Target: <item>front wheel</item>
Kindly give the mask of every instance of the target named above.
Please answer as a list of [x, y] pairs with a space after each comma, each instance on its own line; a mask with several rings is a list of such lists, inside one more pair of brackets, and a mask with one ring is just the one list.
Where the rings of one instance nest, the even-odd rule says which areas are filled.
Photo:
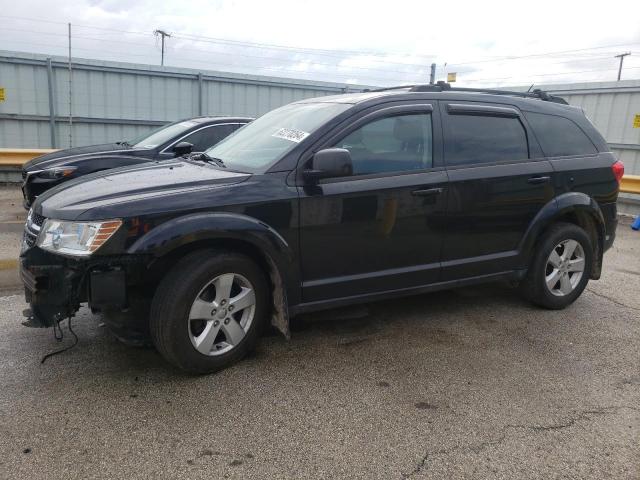
[[534, 255], [526, 276], [520, 287], [523, 294], [527, 299], [540, 306], [551, 309], [562, 309], [574, 302], [581, 294], [585, 288], [591, 275], [593, 256], [593, 247], [590, 239], [586, 232], [577, 225], [566, 223], [557, 223], [550, 227], [540, 243]]
[[150, 318], [150, 329], [153, 343], [164, 358], [180, 369], [193, 373], [210, 373], [224, 368], [238, 361], [255, 346], [262, 327], [265, 323], [268, 312], [268, 286], [263, 272], [250, 258], [236, 253], [202, 250], [188, 255], [179, 262], [160, 283], [153, 300]]

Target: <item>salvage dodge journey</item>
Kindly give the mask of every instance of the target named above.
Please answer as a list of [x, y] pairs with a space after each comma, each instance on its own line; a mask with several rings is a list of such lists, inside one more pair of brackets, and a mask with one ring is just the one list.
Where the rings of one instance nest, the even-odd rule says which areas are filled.
[[255, 346], [261, 332], [269, 323], [289, 337], [289, 318], [304, 312], [499, 280], [517, 284], [525, 298], [546, 309], [564, 309], [579, 297], [589, 280], [600, 278], [604, 252], [613, 244], [616, 226], [616, 204], [623, 168], [582, 110], [542, 91], [528, 93], [454, 88], [443, 82], [297, 101], [266, 114], [199, 155], [109, 170], [67, 182], [38, 196], [28, 215], [21, 255], [21, 275], [30, 307], [25, 313], [29, 325], [50, 327], [75, 314], [83, 302], [100, 315], [116, 337], [133, 344], [151, 342], [168, 362], [193, 374], [213, 372], [236, 362]]

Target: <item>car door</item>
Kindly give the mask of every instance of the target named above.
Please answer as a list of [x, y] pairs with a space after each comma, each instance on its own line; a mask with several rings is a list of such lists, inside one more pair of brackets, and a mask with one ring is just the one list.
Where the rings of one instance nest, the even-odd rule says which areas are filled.
[[353, 175], [321, 180], [319, 185], [302, 187], [300, 203], [300, 236], [302, 284], [302, 296], [305, 303], [404, 289], [436, 282], [439, 277], [439, 261], [442, 237], [437, 223], [445, 210], [447, 176], [441, 161], [441, 134], [439, 117], [433, 114], [436, 103], [382, 108], [361, 116], [327, 140], [321, 148], [337, 147], [349, 150], [353, 164]]
[[530, 223], [543, 206], [554, 198], [553, 171], [551, 164], [542, 155], [537, 143], [520, 111], [515, 106], [464, 102], [443, 102], [442, 114], [444, 135], [444, 158], [449, 178], [448, 203], [446, 219], [443, 226], [444, 239], [442, 255], [442, 280], [446, 281], [497, 273], [524, 267], [519, 246]]

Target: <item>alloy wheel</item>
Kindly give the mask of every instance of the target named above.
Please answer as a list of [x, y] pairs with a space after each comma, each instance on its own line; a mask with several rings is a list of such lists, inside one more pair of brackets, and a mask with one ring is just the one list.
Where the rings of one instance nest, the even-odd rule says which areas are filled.
[[545, 272], [545, 282], [548, 289], [554, 296], [566, 296], [573, 292], [580, 282], [582, 278], [585, 268], [585, 254], [582, 246], [576, 240], [568, 239], [559, 243], [551, 252], [547, 260]]
[[206, 284], [198, 294], [192, 304], [189, 314], [188, 331], [191, 342], [195, 349], [202, 354], [212, 356], [223, 354], [231, 350], [243, 340], [249, 330], [254, 319], [256, 304], [256, 298], [254, 288], [245, 277], [236, 273], [225, 273], [216, 277]]

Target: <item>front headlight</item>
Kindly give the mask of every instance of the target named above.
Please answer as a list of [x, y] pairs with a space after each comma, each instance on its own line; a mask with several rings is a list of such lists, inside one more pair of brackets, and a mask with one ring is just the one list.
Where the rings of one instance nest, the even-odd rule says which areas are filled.
[[58, 179], [70, 176], [78, 168], [73, 166], [63, 166], [59, 167], [55, 167], [43, 170], [38, 173], [38, 177], [49, 179]]
[[72, 222], [47, 219], [43, 225], [37, 240], [37, 245], [42, 249], [64, 254], [78, 256], [86, 256], [90, 255], [106, 242], [119, 228], [122, 224], [121, 220], [112, 220], [97, 222]]

